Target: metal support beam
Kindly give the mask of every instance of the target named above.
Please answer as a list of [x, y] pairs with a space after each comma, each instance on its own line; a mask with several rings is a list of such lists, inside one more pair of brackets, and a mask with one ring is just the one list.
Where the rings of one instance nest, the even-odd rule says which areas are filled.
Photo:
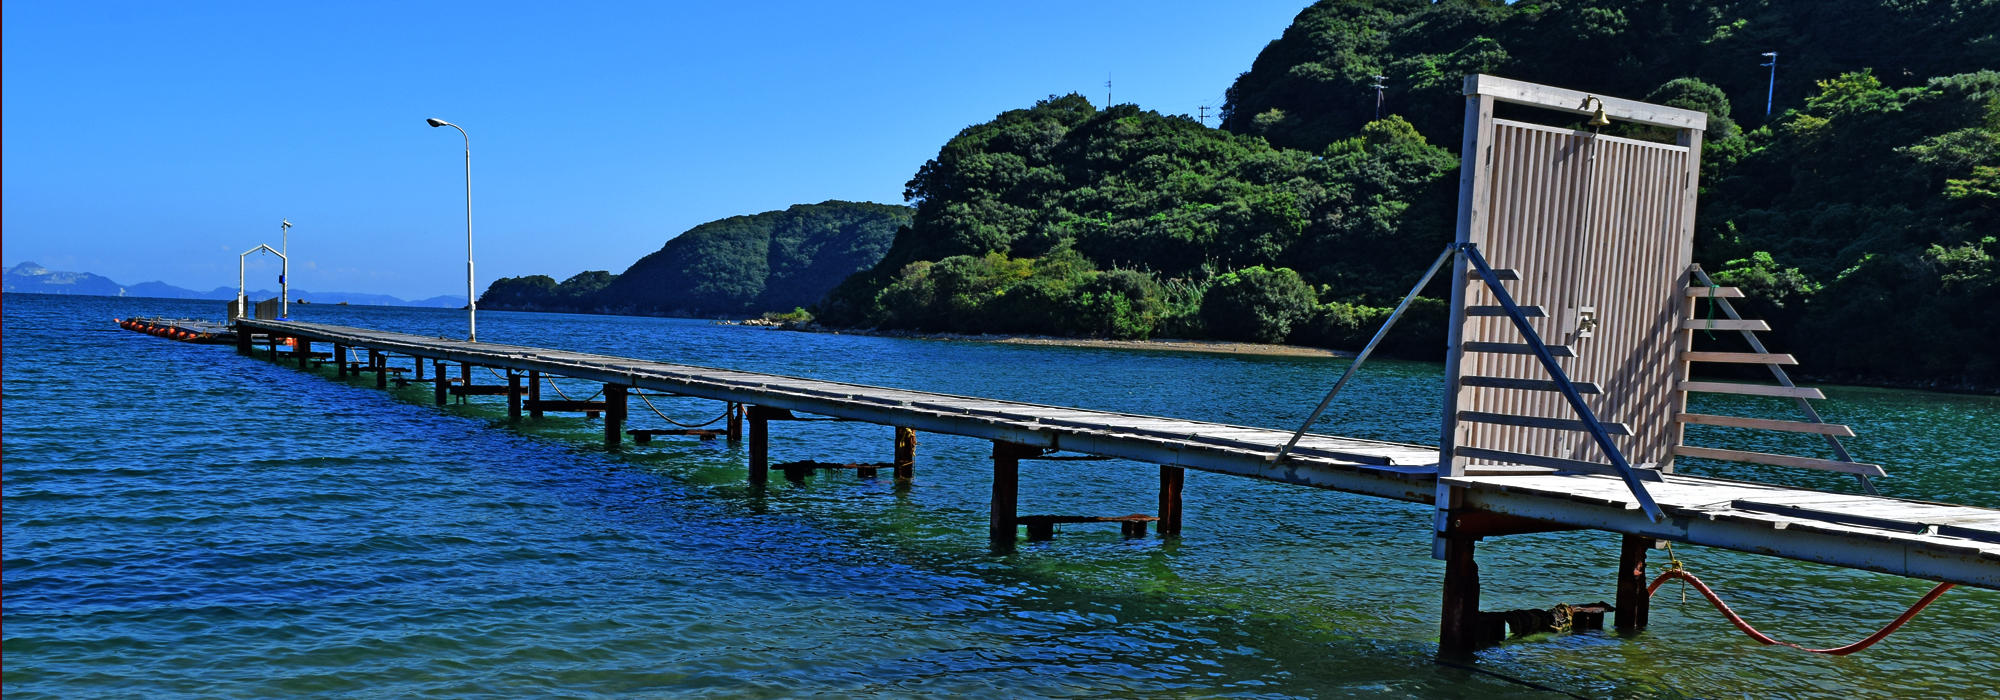
[[1443, 588], [1440, 635], [1440, 652], [1462, 654], [1473, 650], [1481, 644], [1479, 612], [1480, 583], [1475, 554], [1476, 537], [1457, 533], [1450, 533], [1444, 537], [1445, 561], [1446, 565]]
[[506, 375], [508, 386], [508, 414], [510, 421], [518, 421], [522, 416], [522, 402], [520, 377], [514, 369], [508, 369]]
[[445, 380], [445, 361], [437, 360], [434, 365], [436, 380], [434, 384], [436, 406], [444, 406], [447, 402], [447, 392], [448, 384]]
[[916, 431], [910, 428], [900, 427], [895, 427], [894, 440], [895, 451], [894, 462], [894, 479], [900, 485], [908, 485], [913, 479], [916, 442]]
[[1619, 566], [1616, 575], [1616, 588], [1614, 628], [1623, 631], [1643, 630], [1647, 626], [1650, 607], [1650, 596], [1647, 590], [1647, 555], [1654, 542], [1652, 538], [1627, 534], [1622, 536]]
[[746, 406], [749, 428], [749, 483], [754, 486], [764, 486], [768, 481], [769, 462], [768, 443], [768, 421], [760, 406]]
[[996, 553], [1012, 553], [1018, 535], [1017, 524], [1019, 481], [1019, 463], [1021, 458], [1039, 456], [1041, 452], [1040, 448], [995, 440], [993, 444], [992, 458], [994, 467], [989, 525], [989, 540]]
[[1160, 465], [1160, 483], [1157, 531], [1161, 537], [1178, 537], [1181, 533], [1182, 507], [1182, 496], [1185, 474], [1185, 468], [1164, 465]]
[[543, 412], [538, 405], [541, 400], [541, 394], [542, 376], [539, 370], [528, 370], [528, 388], [527, 393], [531, 408], [528, 415], [532, 418], [543, 418]]
[[[607, 449], [619, 449], [622, 441], [624, 420], [627, 414], [627, 386], [623, 384], [607, 383], [604, 387], [606, 407], [604, 416], [605, 442]], [[518, 402], [518, 397], [510, 397], [510, 401]]]

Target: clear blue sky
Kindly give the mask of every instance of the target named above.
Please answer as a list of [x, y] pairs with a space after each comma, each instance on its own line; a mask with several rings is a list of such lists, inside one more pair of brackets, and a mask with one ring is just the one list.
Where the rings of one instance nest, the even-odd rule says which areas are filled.
[[831, 199], [900, 202], [902, 184], [958, 130], [1047, 95], [1079, 91], [1101, 105], [1110, 73], [1117, 101], [1175, 114], [1220, 105], [1224, 89], [1306, 4], [1306, 0], [1210, 2], [612, 3], [110, 3], [9, 0], [4, 9], [4, 151], [4, 265], [31, 260], [56, 269], [95, 272], [127, 284], [155, 280], [200, 290], [235, 284], [237, 254], [260, 243], [278, 244], [278, 221], [293, 221], [294, 285], [310, 290], [393, 294], [407, 299], [464, 292], [461, 142], [455, 131], [424, 126], [427, 116], [459, 123], [473, 136], [474, 220], [480, 289], [499, 276], [622, 269], [676, 234], [705, 221]]

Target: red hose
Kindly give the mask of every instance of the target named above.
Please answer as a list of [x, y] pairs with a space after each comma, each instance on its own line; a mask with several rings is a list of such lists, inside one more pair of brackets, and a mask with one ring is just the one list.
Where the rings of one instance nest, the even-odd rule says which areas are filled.
[[1947, 591], [1955, 587], [1954, 583], [1940, 583], [1898, 618], [1870, 636], [1854, 644], [1826, 649], [1810, 649], [1797, 644], [1779, 641], [1754, 629], [1721, 600], [1712, 590], [1692, 574], [1678, 567], [1666, 571], [1653, 581], [1648, 589], [1649, 596], [1654, 594], [1661, 585], [1670, 579], [1681, 579], [1690, 583], [1722, 613], [1730, 622], [1747, 635], [1766, 645], [1784, 645], [1815, 653], [1842, 656], [1863, 650], [1881, 641], [1917, 615], [1922, 610]]

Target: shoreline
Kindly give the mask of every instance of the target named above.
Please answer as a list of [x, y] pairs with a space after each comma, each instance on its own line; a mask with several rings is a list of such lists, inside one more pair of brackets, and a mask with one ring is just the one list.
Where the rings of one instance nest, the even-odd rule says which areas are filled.
[[799, 332], [961, 342], [976, 342], [1038, 346], [1128, 350], [1147, 350], [1259, 356], [1353, 358], [1359, 353], [1317, 347], [1213, 340], [1166, 339], [1122, 340], [1012, 334], [979, 334], [929, 333], [891, 330], [857, 329], [834, 329], [814, 326], [806, 328], [754, 319], [747, 321], [717, 321], [718, 325], [737, 325]]

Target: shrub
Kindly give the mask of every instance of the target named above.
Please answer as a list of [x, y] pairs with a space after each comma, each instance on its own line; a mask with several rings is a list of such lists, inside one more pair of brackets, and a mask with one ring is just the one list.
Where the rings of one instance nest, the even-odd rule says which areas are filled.
[[1295, 325], [1312, 314], [1316, 305], [1315, 292], [1291, 269], [1254, 266], [1219, 276], [1205, 295], [1200, 312], [1204, 327], [1212, 335], [1227, 339], [1267, 343], [1282, 343]]

